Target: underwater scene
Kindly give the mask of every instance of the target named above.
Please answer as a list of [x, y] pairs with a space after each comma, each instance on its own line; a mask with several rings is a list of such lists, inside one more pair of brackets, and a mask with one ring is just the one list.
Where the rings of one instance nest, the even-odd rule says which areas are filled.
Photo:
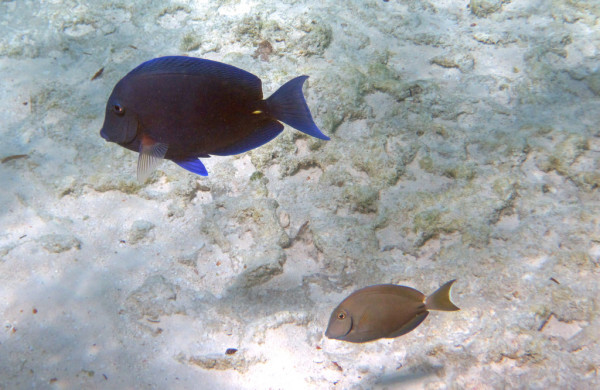
[[600, 389], [600, 3], [596, 0], [36, 0], [0, 0], [0, 389]]

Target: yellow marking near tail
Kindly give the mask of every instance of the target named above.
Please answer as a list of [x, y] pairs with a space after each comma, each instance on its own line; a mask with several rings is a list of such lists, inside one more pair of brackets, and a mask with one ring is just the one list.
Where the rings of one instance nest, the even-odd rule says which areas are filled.
[[262, 111], [260, 110], [256, 110], [251, 113], [253, 114], [262, 114]]

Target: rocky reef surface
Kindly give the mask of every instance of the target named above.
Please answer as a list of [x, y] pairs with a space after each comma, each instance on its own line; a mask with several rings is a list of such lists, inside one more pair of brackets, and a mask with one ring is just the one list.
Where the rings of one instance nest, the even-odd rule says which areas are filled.
[[[146, 388], [293, 389], [598, 388], [600, 352], [599, 264], [600, 254], [600, 6], [593, 0], [449, 0], [248, 1], [1, 0], [0, 5], [0, 136], [0, 203], [0, 388]], [[166, 161], [144, 186], [135, 181], [136, 154], [99, 138], [106, 100], [115, 83], [133, 67], [153, 57], [177, 54], [214, 59], [246, 69], [262, 79], [266, 97], [293, 76], [309, 74], [305, 95], [318, 125], [332, 140], [324, 143], [287, 127], [280, 137], [260, 148], [238, 156], [205, 158], [209, 177], [198, 177]], [[330, 311], [350, 292], [370, 284], [399, 283], [430, 293], [447, 280], [456, 278], [453, 297], [461, 312], [432, 314], [413, 332], [400, 338], [352, 345], [323, 337]]]

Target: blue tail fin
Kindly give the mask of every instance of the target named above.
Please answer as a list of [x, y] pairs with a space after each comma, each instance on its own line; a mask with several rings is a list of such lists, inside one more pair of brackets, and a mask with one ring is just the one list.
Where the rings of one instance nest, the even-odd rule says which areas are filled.
[[274, 118], [283, 122], [311, 136], [328, 141], [330, 138], [323, 134], [314, 122], [302, 92], [302, 85], [309, 76], [299, 76], [289, 81], [282, 86], [267, 99], [266, 102], [269, 112]]

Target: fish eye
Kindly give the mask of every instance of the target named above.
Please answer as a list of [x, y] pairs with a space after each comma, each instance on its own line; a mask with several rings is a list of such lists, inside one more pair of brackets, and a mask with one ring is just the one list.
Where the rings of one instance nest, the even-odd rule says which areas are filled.
[[338, 312], [337, 318], [341, 320], [345, 319], [346, 318], [346, 314], [342, 312], [340, 312], [339, 314]]
[[124, 115], [125, 111], [121, 104], [117, 103], [113, 105], [113, 109], [116, 114], [120, 116]]

